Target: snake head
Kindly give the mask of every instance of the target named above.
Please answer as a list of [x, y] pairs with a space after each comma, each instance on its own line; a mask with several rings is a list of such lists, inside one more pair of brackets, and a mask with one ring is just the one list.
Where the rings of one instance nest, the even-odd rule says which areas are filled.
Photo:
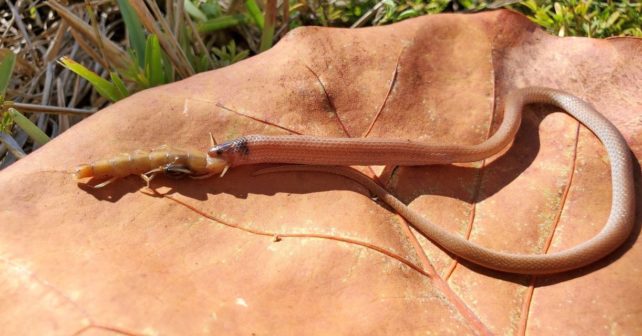
[[208, 151], [208, 156], [211, 158], [221, 159], [225, 161], [231, 166], [237, 157], [247, 155], [249, 151], [247, 139], [243, 137], [237, 139], [220, 144], [212, 146]]
[[208, 150], [208, 155], [207, 162], [225, 162], [227, 166], [230, 165], [234, 158], [233, 153], [233, 144], [230, 142], [225, 143], [213, 146]]

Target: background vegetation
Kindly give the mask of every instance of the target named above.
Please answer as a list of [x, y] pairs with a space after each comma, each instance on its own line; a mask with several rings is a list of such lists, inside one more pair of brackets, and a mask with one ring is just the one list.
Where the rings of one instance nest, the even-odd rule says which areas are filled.
[[268, 49], [289, 30], [304, 25], [355, 27], [389, 24], [421, 15], [455, 11], [472, 12], [500, 8], [508, 8], [521, 12], [550, 32], [562, 36], [574, 35], [600, 38], [621, 35], [642, 37], [642, 3], [632, 1], [536, 0], [518, 1], [502, 0], [488, 1], [466, 0], [208, 0], [128, 0], [42, 1], [0, 0], [0, 169], [9, 165], [105, 105], [123, 98], [137, 91], [188, 77], [198, 72], [223, 67]]

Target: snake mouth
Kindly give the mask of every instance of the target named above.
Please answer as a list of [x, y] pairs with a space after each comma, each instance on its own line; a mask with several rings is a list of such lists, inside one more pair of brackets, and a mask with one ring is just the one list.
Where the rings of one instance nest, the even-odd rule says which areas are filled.
[[224, 171], [230, 164], [229, 162], [221, 158], [208, 156], [206, 158], [206, 168], [209, 172], [214, 173], [220, 173]]

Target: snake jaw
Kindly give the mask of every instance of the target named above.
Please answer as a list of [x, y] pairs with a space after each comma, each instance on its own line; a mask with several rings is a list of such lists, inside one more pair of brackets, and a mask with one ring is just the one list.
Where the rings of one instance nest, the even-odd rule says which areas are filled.
[[222, 172], [223, 175], [226, 172], [229, 167], [230, 163], [226, 160], [222, 158], [216, 157], [212, 157], [208, 155], [207, 157], [206, 155], [206, 170], [212, 173], [217, 173]]

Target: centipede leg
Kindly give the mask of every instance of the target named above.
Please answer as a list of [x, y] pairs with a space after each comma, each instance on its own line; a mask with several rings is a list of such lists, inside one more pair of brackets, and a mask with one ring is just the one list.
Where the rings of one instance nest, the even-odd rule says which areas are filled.
[[92, 187], [96, 189], [102, 188], [115, 181], [119, 178], [117, 177], [113, 177], [109, 179], [108, 180], [98, 184], [94, 186]]
[[225, 175], [229, 168], [229, 165], [226, 165], [221, 173], [219, 177], [221, 177], [221, 178]]
[[163, 171], [163, 169], [161, 168], [158, 168], [151, 170], [143, 174], [138, 175], [145, 181], [146, 185], [147, 188], [151, 189], [150, 184], [153, 179], [156, 175], [158, 173]]
[[211, 147], [216, 146], [217, 144], [217, 143], [212, 133], [210, 132], [209, 131], [210, 141]]
[[206, 179], [211, 177], [217, 174], [218, 173], [207, 173], [209, 174], [200, 175], [196, 176], [188, 175], [191, 179]]
[[150, 184], [153, 178], [154, 178], [156, 174], [152, 174], [149, 176], [143, 174], [138, 175], [143, 179], [146, 184], [146, 187], [150, 189], [151, 189]]

